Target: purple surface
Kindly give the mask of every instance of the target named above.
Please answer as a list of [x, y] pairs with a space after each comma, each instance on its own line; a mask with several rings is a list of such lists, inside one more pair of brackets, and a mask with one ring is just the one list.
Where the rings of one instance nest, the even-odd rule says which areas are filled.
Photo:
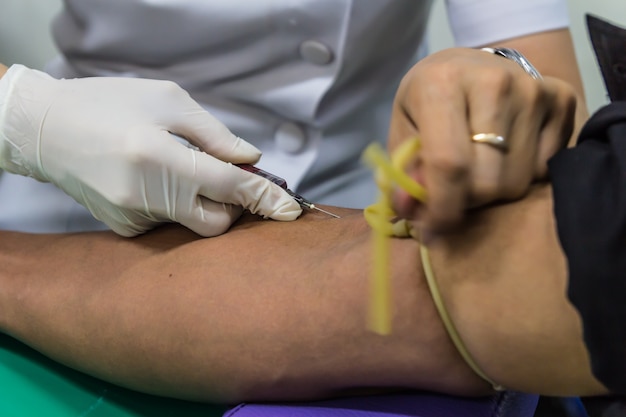
[[489, 397], [475, 398], [466, 398], [419, 392], [415, 393], [345, 398], [315, 402], [297, 403], [262, 404], [242, 404], [228, 411], [224, 417], [533, 417], [539, 396], [512, 392], [502, 392]]

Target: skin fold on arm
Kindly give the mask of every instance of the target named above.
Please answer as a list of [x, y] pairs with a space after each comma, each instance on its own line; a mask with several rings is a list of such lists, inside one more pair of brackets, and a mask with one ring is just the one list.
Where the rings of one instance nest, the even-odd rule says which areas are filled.
[[[415, 240], [394, 238], [392, 275], [395, 312], [392, 335], [381, 336], [366, 330], [371, 252], [370, 231], [360, 211], [332, 209], [342, 216], [341, 220], [310, 213], [291, 223], [268, 221], [245, 215], [226, 235], [202, 240], [184, 228], [167, 226], [130, 240], [106, 232], [63, 235], [34, 235], [0, 231], [0, 329], [58, 361], [111, 382], [146, 392], [194, 400], [217, 402], [314, 399], [346, 394], [403, 388], [432, 390], [461, 395], [489, 394], [490, 386], [473, 374], [456, 351], [442, 325], [425, 282]], [[431, 258], [446, 304], [471, 353], [490, 378], [508, 388], [553, 395], [588, 395], [606, 392], [591, 375], [577, 314], [565, 298], [566, 266], [555, 235], [548, 187], [534, 189], [524, 200], [476, 212], [463, 230], [432, 243]]]

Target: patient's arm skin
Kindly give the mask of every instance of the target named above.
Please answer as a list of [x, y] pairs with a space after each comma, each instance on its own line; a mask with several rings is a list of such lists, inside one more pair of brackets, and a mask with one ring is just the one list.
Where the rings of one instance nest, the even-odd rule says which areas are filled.
[[567, 275], [566, 260], [558, 242], [552, 204], [552, 193], [549, 186], [536, 186], [525, 199], [515, 203], [495, 207], [474, 213], [465, 227], [454, 234], [433, 242], [431, 253], [443, 295], [453, 318], [467, 346], [483, 369], [493, 380], [506, 387], [549, 395], [594, 395], [607, 392], [592, 376], [582, 337], [582, 328], [578, 314], [566, 297]]
[[418, 270], [416, 242], [401, 239], [393, 243], [399, 259], [394, 272], [397, 315], [392, 336], [384, 337], [369, 332], [366, 327], [370, 250], [369, 229], [359, 212], [337, 210], [342, 220], [311, 214], [291, 223], [264, 221], [249, 215], [221, 237], [202, 239], [180, 227], [165, 227], [138, 238], [125, 239], [106, 232], [69, 235], [31, 235], [3, 232], [0, 236], [0, 328], [56, 360], [118, 384], [153, 393], [203, 401], [225, 401], [321, 398], [364, 387], [419, 387], [468, 394], [485, 393], [489, 388], [464, 365], [444, 332]]
[[[2, 232], [0, 238], [0, 328], [53, 358], [81, 370], [122, 385], [152, 393], [202, 401], [225, 401], [323, 398], [365, 388], [416, 388], [471, 395], [489, 392], [489, 386], [475, 376], [463, 362], [444, 331], [423, 278], [415, 241], [400, 238], [393, 241], [394, 264], [393, 273], [395, 317], [391, 336], [380, 336], [367, 331], [368, 283], [371, 256], [368, 227], [359, 212], [337, 210], [343, 217], [339, 220], [311, 214], [290, 224], [245, 217], [226, 235], [204, 240], [179, 227], [166, 227], [131, 240], [104, 233], [69, 235], [32, 235]], [[555, 238], [548, 190], [536, 190], [524, 201], [478, 213], [466, 231], [436, 242], [432, 251], [435, 269], [451, 313], [474, 356], [492, 379], [510, 388], [550, 394], [597, 394], [605, 391], [591, 376], [577, 315], [565, 298], [565, 264]]]

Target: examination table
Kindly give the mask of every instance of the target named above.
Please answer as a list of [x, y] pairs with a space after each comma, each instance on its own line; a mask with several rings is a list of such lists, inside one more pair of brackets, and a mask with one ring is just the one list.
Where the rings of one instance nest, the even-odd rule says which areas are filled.
[[7, 417], [223, 417], [432, 417], [532, 417], [537, 404], [538, 396], [505, 392], [490, 397], [476, 399], [452, 397], [428, 393], [413, 393], [347, 398], [305, 403], [263, 404], [242, 404], [231, 407], [193, 403], [151, 396], [124, 389], [72, 370], [49, 359], [8, 336], [0, 334], [0, 417]]

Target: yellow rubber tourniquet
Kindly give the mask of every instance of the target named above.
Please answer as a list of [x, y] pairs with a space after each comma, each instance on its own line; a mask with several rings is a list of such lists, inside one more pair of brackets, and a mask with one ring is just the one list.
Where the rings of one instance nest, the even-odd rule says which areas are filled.
[[[426, 201], [426, 193], [423, 187], [410, 178], [404, 171], [408, 162], [420, 149], [419, 138], [413, 138], [406, 141], [395, 151], [390, 161], [380, 145], [372, 144], [364, 151], [363, 158], [375, 171], [377, 184], [380, 190], [378, 201], [365, 209], [364, 214], [366, 220], [373, 230], [374, 268], [371, 280], [371, 296], [368, 322], [371, 329], [380, 334], [389, 334], [391, 330], [392, 316], [391, 285], [389, 275], [389, 237], [413, 237], [409, 223], [403, 220], [393, 222], [396, 217], [391, 205], [391, 192], [394, 184], [401, 188], [414, 198], [422, 202]], [[428, 249], [420, 244], [420, 254], [428, 286], [445, 328], [456, 348], [470, 368], [479, 376], [491, 384], [496, 391], [505, 389], [489, 378], [478, 365], [466, 347], [447, 310], [433, 271]]]

